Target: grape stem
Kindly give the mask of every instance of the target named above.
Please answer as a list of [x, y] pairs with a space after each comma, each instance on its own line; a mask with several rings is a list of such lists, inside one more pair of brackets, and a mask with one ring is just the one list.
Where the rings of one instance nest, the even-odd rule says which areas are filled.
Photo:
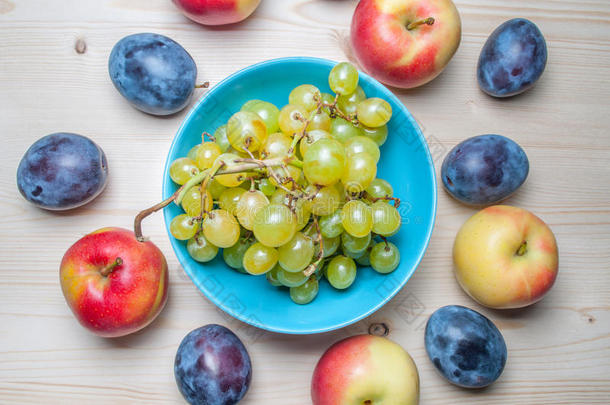
[[195, 85], [196, 90], [197, 89], [202, 88], [209, 88], [210, 84], [209, 81], [206, 81], [206, 82], [199, 84]]
[[297, 118], [304, 123], [303, 129], [299, 134], [294, 136], [290, 147], [288, 151], [288, 156], [292, 156], [297, 145], [307, 132], [306, 130], [311, 120], [318, 111], [320, 107], [319, 101], [317, 108], [312, 111], [308, 119], [306, 119], [299, 114], [298, 113]]
[[315, 190], [308, 195], [304, 195], [303, 198], [307, 201], [313, 201], [323, 186], [316, 184], [314, 186]]
[[191, 188], [201, 183], [207, 178], [211, 179], [217, 175], [230, 174], [245, 172], [260, 168], [268, 168], [288, 164], [298, 166], [294, 162], [302, 163], [295, 158], [290, 156], [286, 157], [281, 157], [263, 160], [249, 159], [237, 159], [234, 161], [235, 165], [228, 165], [219, 168], [212, 176], [209, 170], [205, 170], [194, 176], [171, 196], [165, 200], [146, 209], [138, 213], [134, 220], [134, 231], [136, 239], [140, 242], [145, 242], [149, 239], [144, 237], [142, 231], [142, 222], [145, 218], [158, 211], [164, 208], [173, 202], [180, 206], [186, 194]]
[[200, 188], [201, 198], [201, 219], [203, 222], [204, 215], [208, 213], [205, 209], [206, 202], [207, 198], [207, 188], [211, 180], [215, 175], [219, 169], [223, 167], [226, 164], [222, 161], [218, 161], [220, 162], [212, 168], [209, 176], [206, 177], [201, 184]]
[[313, 215], [313, 221], [316, 231], [316, 242], [319, 246], [319, 250], [315, 261], [308, 266], [303, 272], [306, 277], [310, 277], [316, 270], [318, 266], [319, 266], [323, 259], [324, 254], [323, 245], [323, 240], [321, 232], [318, 221], [317, 216]]
[[382, 200], [387, 201], [392, 201], [394, 202], [394, 206], [395, 208], [399, 208], [401, 202], [399, 198], [389, 196], [379, 197], [373, 197], [365, 191], [366, 192], [363, 192], [362, 196], [370, 201], [375, 202]]
[[391, 251], [388, 243], [387, 238], [381, 235], [378, 235], [382, 240], [385, 244], [385, 246], [384, 250], [387, 252]]
[[134, 220], [134, 231], [137, 241], [141, 242], [145, 242], [149, 239], [142, 235], [142, 224], [143, 219], [167, 206], [174, 201], [175, 201], [178, 195], [184, 188], [183, 186], [167, 199], [151, 207], [144, 210], [137, 214]]
[[214, 136], [207, 132], [203, 132], [202, 135], [202, 143], [206, 142], [206, 137], [212, 142], [216, 142], [216, 138]]
[[330, 114], [330, 118], [339, 117], [351, 123], [355, 126], [360, 126], [360, 122], [358, 120], [356, 115], [348, 115], [342, 112], [337, 106], [339, 94], [336, 94], [334, 101], [331, 103], [326, 103], [318, 99], [318, 109], [325, 107], [329, 109]]

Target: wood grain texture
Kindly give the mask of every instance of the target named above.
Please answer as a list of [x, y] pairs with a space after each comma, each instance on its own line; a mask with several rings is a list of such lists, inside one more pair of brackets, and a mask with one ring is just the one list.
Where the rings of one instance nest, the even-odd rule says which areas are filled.
[[[146, 221], [145, 231], [168, 256], [171, 284], [169, 304], [153, 326], [132, 336], [109, 341], [94, 337], [78, 325], [64, 302], [58, 282], [58, 264], [67, 247], [83, 234], [106, 225], [129, 227], [136, 212], [160, 198], [163, 163], [171, 141], [186, 112], [167, 118], [154, 118], [130, 108], [113, 87], [107, 73], [107, 58], [114, 43], [127, 34], [146, 31], [167, 34], [187, 48], [199, 65], [199, 79], [216, 83], [229, 74], [252, 63], [283, 56], [306, 55], [341, 60], [350, 58], [346, 40], [355, 0], [264, 0], [251, 19], [232, 27], [208, 29], [187, 21], [168, 0], [118, 0], [84, 1], [0, 0], [0, 120], [3, 153], [0, 171], [0, 403], [182, 403], [172, 373], [174, 352], [185, 333], [205, 323], [222, 323], [232, 328], [247, 344], [255, 366], [253, 384], [243, 404], [308, 404], [311, 371], [322, 352], [336, 339], [366, 331], [370, 323], [382, 321], [390, 325], [390, 336], [413, 355], [421, 375], [421, 404], [606, 404], [610, 403], [610, 80], [610, 3], [606, 0], [457, 0], [464, 27], [462, 45], [445, 72], [437, 80], [417, 90], [397, 92], [422, 126], [438, 165], [451, 147], [464, 138], [483, 133], [501, 133], [522, 144], [531, 161], [531, 174], [525, 185], [508, 203], [532, 210], [548, 223], [556, 234], [560, 249], [560, 276], [551, 294], [540, 303], [523, 311], [490, 311], [476, 305], [463, 293], [452, 276], [451, 247], [456, 231], [474, 211], [455, 202], [439, 187], [437, 224], [427, 253], [414, 277], [397, 297], [370, 318], [339, 331], [308, 337], [287, 336], [259, 331], [225, 316], [201, 295], [183, 272], [171, 250], [160, 214]], [[52, 214], [27, 205], [17, 192], [14, 175], [20, 158], [29, 145], [44, 134], [67, 130], [93, 137], [108, 154], [111, 176], [107, 191], [92, 204], [67, 214]], [[427, 359], [423, 344], [423, 327], [429, 314], [446, 304], [465, 304], [486, 314], [501, 328], [510, 351], [505, 372], [497, 383], [481, 392], [463, 391], [444, 382]], [[533, 90], [510, 100], [495, 100], [478, 91], [474, 73], [478, 54], [488, 34], [500, 23], [512, 17], [527, 17], [538, 23], [549, 45], [549, 63], [543, 78]], [[77, 40], [87, 45], [84, 54], [75, 51]]]

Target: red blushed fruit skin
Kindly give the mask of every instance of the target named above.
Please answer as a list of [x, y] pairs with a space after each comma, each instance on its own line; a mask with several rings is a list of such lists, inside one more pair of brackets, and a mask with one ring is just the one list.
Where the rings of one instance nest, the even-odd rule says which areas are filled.
[[[413, 35], [406, 33], [406, 27], [401, 20], [403, 16], [385, 13], [377, 7], [385, 0], [361, 0], [356, 9], [351, 23], [351, 44], [355, 55], [363, 70], [385, 84], [399, 88], [412, 88], [420, 86], [432, 80], [440, 74], [459, 46], [461, 35], [461, 25], [457, 11], [451, 2], [437, 5], [453, 8], [453, 12], [447, 13], [447, 9], [440, 12], [434, 0], [423, 0], [417, 6], [409, 22], [437, 16], [433, 25], [421, 25], [413, 30]], [[423, 44], [408, 60], [404, 59], [416, 46], [417, 41]], [[444, 21], [439, 15], [447, 16], [451, 14], [454, 21]], [[407, 2], [416, 2], [413, 0], [403, 0]], [[455, 23], [455, 29], [449, 27]]]
[[[64, 296], [69, 306], [81, 325], [98, 335], [104, 337], [117, 337], [127, 335], [143, 328], [155, 319], [166, 303], [169, 278], [166, 261], [161, 251], [151, 242], [138, 242], [133, 232], [119, 228], [103, 228], [80, 239], [66, 251], [60, 266], [60, 280]], [[103, 276], [100, 272], [104, 267], [114, 262], [119, 257], [123, 263], [116, 266], [108, 276]]]
[[256, 8], [259, 4], [261, 0], [172, 0], [175, 5], [190, 19], [203, 25], [222, 25], [236, 23], [241, 21], [248, 17]]
[[358, 374], [362, 370], [366, 370], [371, 368], [367, 363], [370, 357], [370, 353], [369, 349], [371, 342], [374, 338], [370, 335], [359, 335], [341, 341], [336, 343], [328, 349], [320, 359], [314, 371], [311, 386], [311, 392], [312, 402], [316, 405], [333, 405], [341, 403], [342, 399], [347, 387], [351, 382], [354, 373]]

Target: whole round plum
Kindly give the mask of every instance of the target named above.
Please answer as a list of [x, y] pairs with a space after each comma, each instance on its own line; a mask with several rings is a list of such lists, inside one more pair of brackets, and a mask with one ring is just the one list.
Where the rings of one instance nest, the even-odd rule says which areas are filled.
[[175, 356], [174, 372], [178, 388], [188, 403], [194, 405], [230, 405], [238, 403], [245, 396], [250, 384], [252, 371], [250, 357], [244, 345], [236, 335], [224, 326], [212, 324], [191, 331], [182, 341]]
[[150, 33], [140, 33], [127, 36], [120, 40], [113, 48], [109, 58], [109, 72], [112, 82], [120, 93], [135, 107], [144, 112], [155, 115], [167, 115], [175, 113], [186, 107], [194, 90], [197, 73], [196, 65], [189, 53], [179, 44], [166, 36]]
[[88, 203], [101, 193], [107, 183], [108, 169], [106, 157], [102, 149], [88, 138], [77, 134], [67, 133], [54, 133], [46, 136], [38, 140], [27, 150], [20, 163], [17, 170], [17, 183], [19, 191], [27, 200], [40, 207], [51, 210], [65, 210], [75, 208]]
[[452, 305], [441, 308], [432, 314], [427, 323], [425, 333], [425, 345], [428, 356], [442, 375], [452, 383], [465, 388], [481, 388], [489, 385], [498, 379], [504, 368], [507, 357], [507, 348], [502, 335], [493, 323], [487, 318], [475, 311], [465, 307]]
[[462, 142], [452, 149], [444, 159], [441, 170], [441, 175], [444, 187], [454, 198], [466, 204], [480, 206], [494, 204], [507, 198], [523, 184], [529, 174], [529, 161], [523, 149], [516, 143], [510, 139], [500, 135], [489, 134], [470, 138]]
[[517, 18], [508, 21], [499, 26], [490, 36], [483, 47], [478, 61], [477, 74], [478, 82], [481, 89], [488, 94], [495, 97], [508, 97], [524, 92], [533, 86], [543, 73], [547, 60], [547, 49], [545, 39], [536, 25], [527, 19]]

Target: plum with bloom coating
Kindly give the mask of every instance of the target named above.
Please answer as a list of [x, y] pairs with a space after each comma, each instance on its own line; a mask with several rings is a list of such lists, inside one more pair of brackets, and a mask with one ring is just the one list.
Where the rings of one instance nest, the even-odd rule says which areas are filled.
[[244, 396], [249, 388], [252, 372], [250, 357], [242, 342], [232, 331], [220, 325], [210, 324], [194, 330], [187, 335], [180, 344], [175, 359], [174, 372], [178, 388], [188, 403], [194, 405], [230, 405], [237, 404]]

